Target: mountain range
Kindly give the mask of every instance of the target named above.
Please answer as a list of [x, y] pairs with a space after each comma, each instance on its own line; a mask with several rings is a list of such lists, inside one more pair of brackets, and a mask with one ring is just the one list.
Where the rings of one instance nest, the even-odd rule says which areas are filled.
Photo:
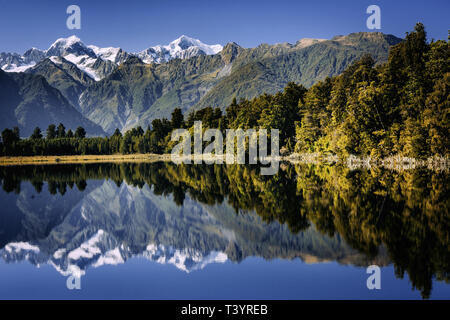
[[[184, 35], [167, 45], [154, 46], [137, 53], [129, 53], [120, 48], [88, 46], [75, 36], [58, 39], [46, 50], [30, 49], [22, 55], [15, 53], [0, 53], [0, 75], [1, 79], [23, 79], [23, 84], [40, 79], [46, 83], [30, 95], [47, 96], [56, 90], [60, 95], [51, 112], [44, 107], [36, 122], [43, 128], [55, 121], [63, 122], [67, 128], [74, 128], [82, 119], [86, 124], [88, 134], [110, 134], [118, 127], [122, 132], [139, 125], [145, 128], [156, 118], [168, 117], [177, 106], [185, 113], [207, 106], [225, 108], [236, 97], [249, 99], [264, 93], [276, 93], [291, 81], [308, 86], [329, 76], [337, 75], [367, 52], [378, 64], [387, 60], [389, 47], [398, 43], [402, 39], [376, 32], [370, 33], [359, 32], [343, 36], [336, 36], [330, 40], [320, 39], [301, 39], [294, 44], [284, 43], [272, 45], [262, 44], [255, 48], [244, 48], [235, 43], [229, 43], [223, 47], [219, 45], [208, 45]], [[9, 116], [0, 122], [1, 128], [17, 124], [25, 135], [33, 130], [35, 123], [23, 120], [34, 117], [36, 105], [24, 103], [30, 97], [26, 94], [9, 92], [7, 85], [0, 87], [0, 108]], [[59, 114], [58, 108], [61, 114], [74, 113], [73, 121]], [[36, 104], [43, 103], [35, 99]]]
[[[123, 183], [118, 187], [114, 181], [88, 181], [84, 192], [69, 188], [63, 196], [51, 195], [45, 185], [41, 193], [37, 193], [31, 183], [22, 183], [19, 196], [10, 196], [1, 190], [0, 200], [7, 205], [0, 226], [9, 226], [0, 231], [0, 258], [9, 263], [26, 260], [35, 265], [50, 264], [64, 276], [84, 276], [88, 269], [108, 265], [124, 264], [130, 258], [138, 256], [162, 264], [172, 265], [185, 273], [204, 268], [210, 263], [239, 262], [250, 256], [258, 256], [267, 259], [289, 259], [300, 258], [306, 262], [338, 261], [343, 264], [366, 265], [373, 261], [350, 247], [339, 235], [331, 236], [323, 235], [312, 227], [298, 234], [292, 234], [286, 226], [276, 222], [266, 223], [254, 212], [237, 215], [230, 204], [204, 205], [187, 196], [182, 206], [177, 206], [171, 196], [158, 196], [146, 185], [142, 188]], [[382, 252], [376, 259], [384, 265], [389, 261]]]
[[68, 101], [60, 91], [48, 83], [44, 76], [24, 73], [6, 73], [0, 69], [0, 105], [3, 115], [0, 121], [0, 128], [11, 128], [17, 126], [20, 128], [21, 135], [28, 137], [33, 131], [35, 127], [39, 127], [45, 130], [49, 124], [55, 124], [62, 123], [68, 125], [72, 128], [82, 127], [92, 135], [103, 135], [104, 132], [102, 128], [85, 117]]
[[23, 72], [33, 67], [46, 58], [62, 57], [66, 60], [71, 62], [92, 78], [97, 81], [109, 74], [119, 65], [132, 56], [137, 56], [146, 63], [164, 63], [176, 58], [185, 59], [199, 55], [215, 54], [221, 51], [223, 47], [220, 45], [207, 45], [198, 40], [183, 35], [168, 45], [157, 45], [136, 53], [130, 53], [126, 52], [120, 48], [110, 47], [103, 48], [93, 45], [85, 45], [78, 37], [74, 36], [58, 39], [46, 50], [42, 50], [35, 48], [29, 49], [22, 55], [15, 53], [0, 53], [0, 68], [8, 72]]

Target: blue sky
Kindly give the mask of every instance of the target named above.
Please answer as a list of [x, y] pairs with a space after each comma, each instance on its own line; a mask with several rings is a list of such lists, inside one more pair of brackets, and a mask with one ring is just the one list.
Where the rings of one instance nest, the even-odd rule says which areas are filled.
[[[415, 23], [420, 21], [425, 24], [430, 39], [447, 39], [450, 26], [448, 15], [450, 11], [450, 1], [446, 0], [411, 1], [399, 0], [394, 1], [360, 0], [316, 0], [312, 1], [292, 0], [227, 0], [141, 1], [133, 0], [110, 1], [60, 0], [56, 1], [38, 0], [0, 0], [0, 51], [15, 52], [22, 53], [30, 47], [45, 49], [58, 38], [75, 34], [87, 44], [95, 44], [101, 46], [119, 46], [128, 51], [139, 51], [156, 44], [166, 44], [183, 34], [199, 39], [208, 44], [224, 44], [233, 41], [245, 47], [254, 47], [261, 43], [295, 42], [303, 37], [322, 38], [330, 38], [337, 35], [361, 31], [371, 31], [366, 28], [366, 8], [373, 3], [381, 7], [381, 32], [403, 37], [406, 31], [412, 30]], [[82, 30], [67, 30], [66, 25], [66, 8], [71, 4], [78, 4], [81, 9]]]

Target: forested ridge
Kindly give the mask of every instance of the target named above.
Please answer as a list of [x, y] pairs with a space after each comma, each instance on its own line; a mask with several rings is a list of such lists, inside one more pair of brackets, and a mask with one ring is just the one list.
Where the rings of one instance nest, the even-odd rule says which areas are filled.
[[273, 94], [264, 94], [251, 100], [234, 98], [224, 113], [219, 109], [208, 107], [189, 113], [185, 118], [179, 108], [173, 111], [171, 119], [155, 119], [148, 128], [137, 127], [122, 134], [118, 129], [110, 137], [87, 137], [83, 128], [67, 131], [63, 124], [48, 126], [45, 137], [37, 127], [29, 138], [21, 139], [18, 128], [4, 129], [0, 146], [1, 155], [75, 155], [94, 154], [169, 153], [174, 144], [170, 141], [172, 129], [183, 128], [192, 129], [195, 120], [202, 121], [203, 128], [218, 128], [225, 133], [225, 129], [250, 128], [280, 129], [281, 148], [286, 152], [335, 154], [341, 156], [357, 155], [383, 158], [395, 155], [416, 158], [426, 158], [437, 155], [449, 157], [450, 109], [450, 50], [449, 41], [442, 40], [428, 42], [424, 26], [418, 22], [413, 32], [407, 33], [405, 40], [391, 48], [387, 63], [378, 66], [369, 55], [364, 56], [338, 76], [325, 79], [309, 88], [290, 82], [281, 93]]

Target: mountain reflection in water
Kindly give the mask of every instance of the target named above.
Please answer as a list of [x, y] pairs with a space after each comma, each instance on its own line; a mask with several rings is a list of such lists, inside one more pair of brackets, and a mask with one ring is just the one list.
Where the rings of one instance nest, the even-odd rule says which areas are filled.
[[142, 257], [163, 264], [170, 264], [186, 272], [203, 269], [209, 263], [239, 262], [251, 256], [261, 257], [268, 260], [301, 258], [305, 262], [335, 261], [358, 266], [394, 264], [396, 276], [402, 278], [407, 273], [411, 283], [426, 298], [431, 295], [433, 279], [448, 282], [450, 260], [449, 239], [450, 221], [448, 172], [435, 172], [424, 169], [414, 169], [397, 172], [379, 168], [351, 170], [340, 165], [282, 165], [277, 175], [261, 176], [258, 167], [234, 165], [176, 165], [169, 163], [121, 163], [111, 164], [13, 166], [0, 166], [0, 181], [3, 189], [0, 193], [0, 254], [5, 262], [28, 260], [34, 265], [51, 264], [63, 275], [83, 276], [90, 267], [123, 264], [132, 257]]

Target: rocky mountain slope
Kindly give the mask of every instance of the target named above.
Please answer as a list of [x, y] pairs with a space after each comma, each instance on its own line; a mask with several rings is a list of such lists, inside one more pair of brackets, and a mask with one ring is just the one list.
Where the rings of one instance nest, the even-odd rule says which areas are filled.
[[275, 93], [291, 81], [308, 86], [329, 76], [337, 75], [365, 54], [371, 54], [377, 63], [384, 62], [387, 58], [389, 47], [402, 40], [396, 37], [376, 32], [372, 33], [360, 32], [327, 40], [321, 39], [302, 39], [294, 44], [284, 43], [272, 45], [263, 44], [255, 48], [244, 48], [235, 43], [230, 43], [223, 47], [219, 45], [207, 45], [198, 40], [183, 36], [165, 46], [154, 46], [137, 53], [127, 53], [120, 48], [87, 46], [76, 37], [58, 39], [46, 50], [30, 49], [23, 55], [1, 53], [0, 58], [0, 67], [7, 71], [22, 71], [43, 76], [51, 86], [57, 89], [82, 116], [102, 127], [109, 135], [118, 127], [122, 132], [139, 125], [145, 128], [156, 118], [168, 117], [177, 106], [185, 113], [207, 106], [223, 108], [229, 105], [234, 97], [250, 99], [264, 93]]
[[292, 44], [263, 45], [250, 49], [245, 49], [234, 43], [227, 44], [219, 54], [207, 56], [202, 55], [183, 60], [177, 59], [161, 64], [146, 64], [141, 60], [134, 58], [128, 60], [111, 74], [86, 90], [79, 99], [82, 111], [89, 119], [101, 125], [106, 132], [113, 132], [116, 127], [124, 131], [138, 125], [145, 127], [155, 118], [169, 117], [174, 108], [179, 107], [186, 113], [193, 109], [209, 106], [223, 108], [229, 105], [234, 97], [250, 99], [265, 92], [274, 93], [281, 90], [288, 82], [292, 81], [309, 86], [315, 82], [340, 73], [347, 67], [367, 53], [371, 54], [377, 62], [386, 61], [390, 45], [398, 43], [400, 39], [379, 33], [359, 33], [324, 41], [309, 39]]
[[63, 123], [67, 129], [72, 128], [73, 130], [80, 126], [84, 127], [87, 133], [93, 135], [103, 135], [104, 132], [101, 127], [82, 116], [67, 100], [60, 91], [50, 85], [43, 76], [23, 73], [6, 73], [0, 69], [0, 105], [3, 116], [0, 121], [0, 128], [11, 128], [18, 125], [22, 136], [28, 137], [37, 126], [44, 130], [51, 124], [56, 124]]

